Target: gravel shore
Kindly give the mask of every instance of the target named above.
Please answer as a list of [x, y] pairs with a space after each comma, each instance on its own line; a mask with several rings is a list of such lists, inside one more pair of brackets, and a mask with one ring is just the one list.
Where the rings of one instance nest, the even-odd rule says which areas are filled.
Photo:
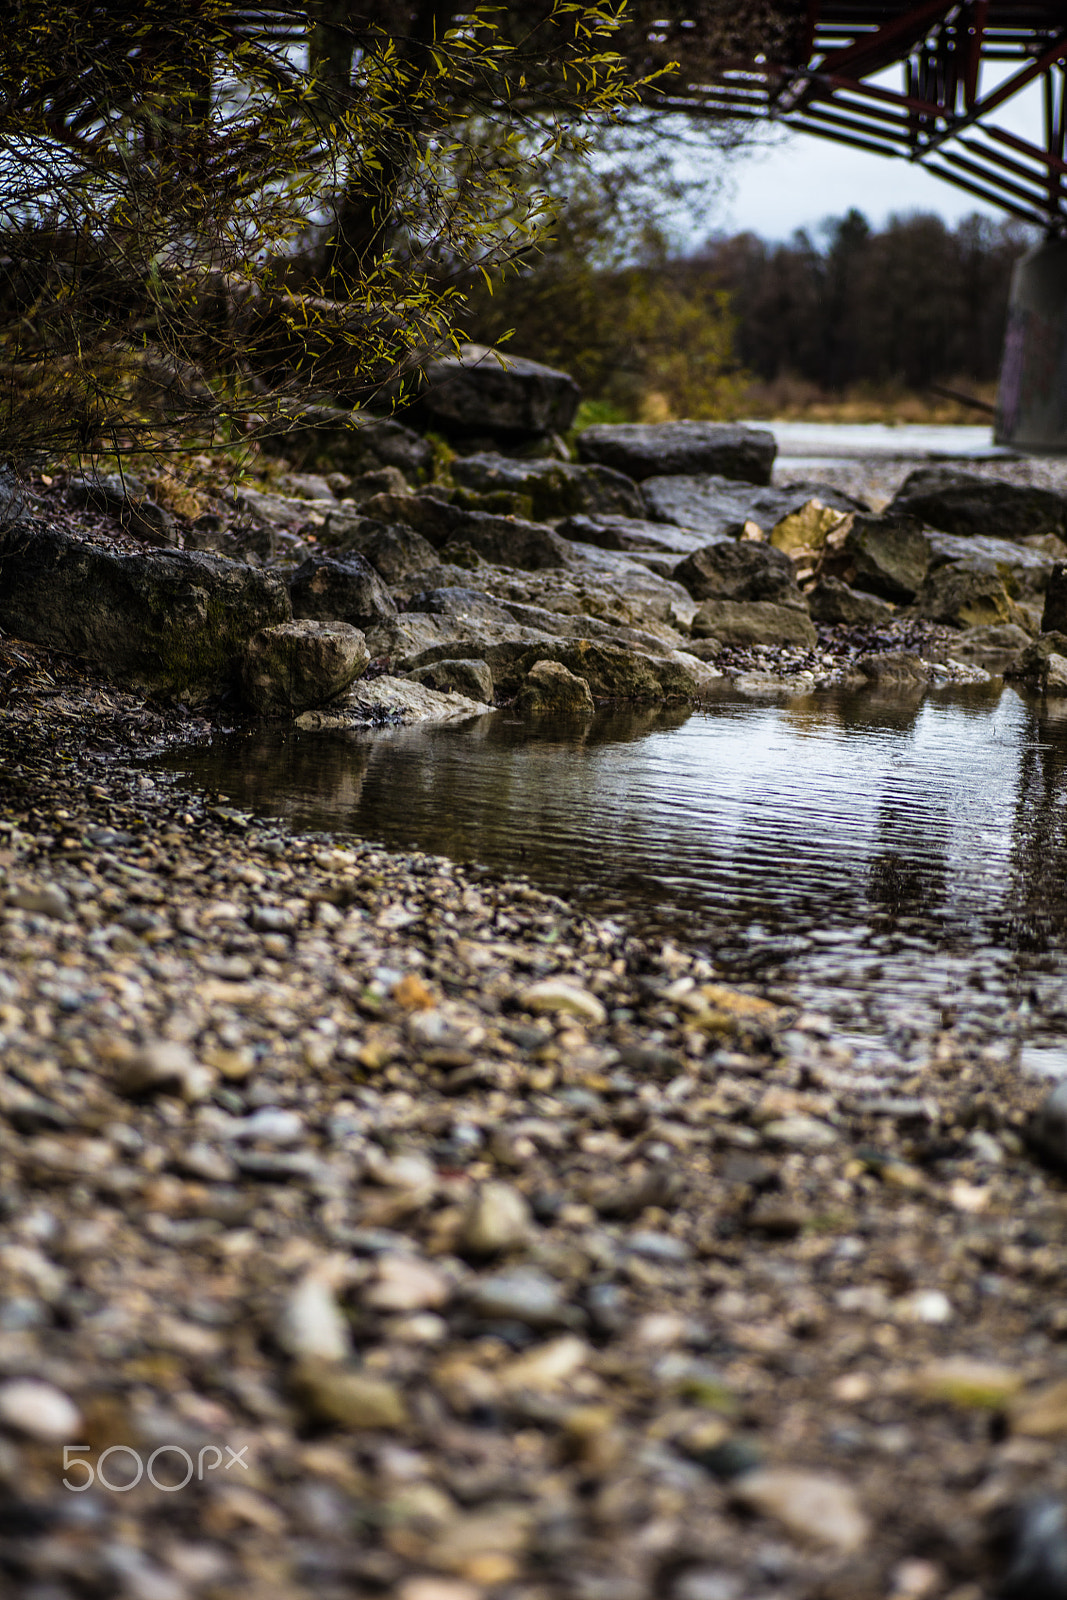
[[1003, 1038], [943, 1032], [914, 1045], [890, 1082], [868, 1078], [822, 1018], [719, 984], [708, 954], [645, 943], [521, 882], [488, 881], [440, 858], [286, 834], [144, 775], [137, 758], [210, 730], [208, 722], [154, 711], [41, 650], [0, 641], [0, 1215], [0, 1590], [21, 1600], [328, 1600], [367, 1595], [407, 1600], [850, 1600], [1038, 1594], [1032, 1565], [1064, 1555], [1047, 1497], [1067, 1492], [1064, 1187], [1031, 1156], [1023, 1134], [1044, 1088], [1020, 1075]]

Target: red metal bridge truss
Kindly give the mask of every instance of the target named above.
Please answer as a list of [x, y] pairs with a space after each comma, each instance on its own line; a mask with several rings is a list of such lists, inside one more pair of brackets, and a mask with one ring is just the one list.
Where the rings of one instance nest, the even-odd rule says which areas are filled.
[[[770, 119], [852, 146], [912, 161], [963, 189], [1053, 234], [1067, 234], [1067, 0], [898, 0], [897, 4], [865, 0], [805, 0], [784, 60], [762, 55], [720, 62], [706, 83], [682, 85], [674, 80], [661, 105], [745, 119]], [[1044, 109], [1043, 140], [1034, 144], [999, 124], [1008, 101], [1034, 82], [1040, 85]], [[899, 67], [897, 85], [874, 80]]]

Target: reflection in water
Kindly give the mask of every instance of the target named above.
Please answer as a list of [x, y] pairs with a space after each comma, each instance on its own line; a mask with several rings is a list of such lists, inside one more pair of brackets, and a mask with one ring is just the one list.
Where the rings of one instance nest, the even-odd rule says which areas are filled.
[[974, 1015], [997, 1007], [1006, 1024], [1039, 973], [1067, 992], [1067, 724], [996, 685], [913, 698], [825, 692], [785, 703], [753, 703], [728, 692], [710, 709], [600, 713], [588, 723], [531, 723], [501, 712], [464, 725], [341, 734], [263, 734], [226, 740], [168, 761], [189, 782], [223, 790], [236, 802], [305, 830], [329, 830], [517, 871], [652, 929], [682, 931], [734, 973], [779, 978], [810, 1004], [876, 1029], [929, 1021], [951, 999]]

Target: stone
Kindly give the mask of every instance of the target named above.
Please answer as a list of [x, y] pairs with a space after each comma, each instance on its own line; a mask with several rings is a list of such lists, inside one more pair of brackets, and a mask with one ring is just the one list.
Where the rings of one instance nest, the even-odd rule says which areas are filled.
[[578, 984], [559, 978], [547, 978], [528, 986], [519, 994], [519, 1003], [523, 1009], [537, 1015], [563, 1013], [575, 1016], [590, 1024], [599, 1025], [606, 1021], [607, 1013], [601, 1001], [592, 993]]
[[763, 1138], [769, 1144], [802, 1149], [826, 1148], [838, 1143], [839, 1135], [835, 1129], [820, 1119], [798, 1113], [767, 1122], [762, 1129]]
[[930, 530], [926, 530], [931, 552], [931, 568], [953, 562], [983, 563], [999, 575], [1013, 597], [1035, 598], [1045, 595], [1055, 561], [1046, 554], [1023, 543], [979, 535], [969, 537]]
[[366, 559], [353, 552], [343, 560], [321, 555], [310, 556], [292, 573], [288, 583], [294, 618], [345, 622], [365, 632], [396, 616], [396, 605], [378, 574]]
[[907, 652], [890, 652], [882, 655], [874, 654], [859, 658], [855, 665], [859, 674], [875, 687], [924, 685], [930, 681], [931, 673], [929, 664], [917, 656]]
[[[595, 700], [647, 702], [675, 699], [686, 700], [693, 698], [701, 686], [696, 661], [690, 666], [682, 653], [674, 652], [655, 657], [591, 639], [552, 641], [528, 648], [515, 664], [521, 681], [542, 660], [550, 659], [566, 667], [573, 675], [585, 679]], [[507, 675], [498, 676], [494, 670], [494, 675], [502, 692], [512, 692]]]
[[788, 555], [766, 543], [751, 541], [723, 542], [705, 545], [674, 568], [672, 575], [698, 601], [716, 600], [765, 602], [806, 609], [806, 602], [797, 585], [794, 565]]
[[682, 421], [662, 424], [598, 424], [581, 431], [576, 442], [580, 460], [609, 466], [639, 481], [655, 476], [687, 475], [709, 473], [758, 485], [769, 485], [777, 447], [771, 430], [701, 421]]
[[461, 542], [468, 545], [481, 559], [501, 566], [535, 570], [565, 565], [569, 544], [546, 525], [511, 516], [499, 516], [482, 511], [466, 510], [427, 494], [405, 496], [381, 495], [368, 502], [367, 509], [374, 517], [387, 521], [403, 523], [419, 532], [437, 549], [443, 551], [450, 543]]
[[1057, 562], [1053, 566], [1049, 577], [1041, 623], [1041, 634], [1054, 632], [1067, 633], [1067, 563]]
[[419, 482], [433, 465], [433, 446], [414, 430], [391, 419], [376, 418], [357, 410], [351, 411], [323, 405], [306, 407], [293, 418], [292, 430], [264, 443], [265, 450], [279, 446], [295, 466], [321, 459], [343, 473], [354, 476], [391, 466], [399, 469], [409, 482]]
[[31, 498], [26, 487], [11, 468], [5, 465], [0, 467], [0, 529], [16, 526], [26, 522], [30, 517]]
[[948, 466], [921, 468], [909, 474], [888, 508], [890, 514], [912, 516], [948, 533], [965, 536], [985, 535], [1006, 540], [1051, 534], [1062, 537], [1067, 533], [1067, 496], [1031, 486], [1020, 486], [973, 474]]
[[481, 493], [507, 492], [528, 499], [532, 520], [540, 521], [582, 514], [642, 518], [645, 504], [638, 487], [629, 477], [606, 466], [586, 466], [550, 460], [517, 460], [496, 454], [482, 453], [457, 459], [452, 465], [452, 476], [458, 484]]
[[653, 477], [642, 482], [641, 488], [650, 517], [696, 531], [702, 530], [719, 537], [740, 537], [745, 524], [751, 520], [765, 533], [814, 498], [840, 512], [865, 510], [861, 503], [828, 486], [804, 482], [778, 487], [757, 487], [741, 484], [717, 475]]
[[391, 586], [436, 566], [439, 558], [432, 545], [414, 529], [352, 514], [346, 507], [327, 516], [322, 542], [330, 554], [339, 557], [356, 554], [367, 560], [387, 585]]
[[809, 649], [817, 643], [816, 631], [806, 612], [792, 605], [773, 604], [768, 602], [712, 600], [701, 605], [692, 623], [693, 638], [712, 638], [724, 645], [766, 644], [771, 645], [794, 645]]
[[1060, 631], [1042, 632], [1040, 637], [1032, 641], [1004, 670], [1005, 680], [1021, 682], [1045, 694], [1056, 696], [1067, 693], [1067, 681], [1064, 676], [1065, 669], [1061, 664], [1067, 657], [1067, 634]]
[[122, 1063], [115, 1080], [118, 1092], [130, 1098], [140, 1098], [162, 1093], [175, 1093], [190, 1101], [204, 1098], [210, 1091], [213, 1081], [211, 1071], [201, 1064], [187, 1045], [176, 1041], [159, 1039], [146, 1042]]
[[1045, 1160], [1054, 1166], [1067, 1168], [1067, 1080], [1058, 1084], [1047, 1096], [1031, 1117], [1027, 1130], [1027, 1139], [1032, 1148]]
[[507, 1391], [517, 1392], [550, 1393], [561, 1387], [585, 1365], [591, 1353], [589, 1345], [574, 1334], [565, 1334], [521, 1355], [506, 1366], [500, 1376], [502, 1387]]
[[1062, 1438], [1067, 1435], [1067, 1380], [1059, 1379], [1021, 1394], [1015, 1393], [1021, 1386], [1021, 1378], [1013, 1394], [1008, 1416], [1010, 1431], [1015, 1434], [1033, 1438]]
[[497, 623], [507, 626], [512, 622], [511, 612], [499, 601], [482, 591], [461, 586], [445, 586], [436, 589], [417, 591], [408, 598], [407, 610], [428, 615], [446, 616], [465, 623], [471, 621]]
[[0, 1427], [41, 1442], [75, 1444], [82, 1425], [79, 1409], [64, 1392], [52, 1384], [32, 1377], [12, 1378], [0, 1384]]
[[607, 550], [639, 552], [644, 555], [669, 559], [690, 554], [706, 545], [708, 537], [703, 532], [677, 527], [671, 524], [630, 517], [598, 515], [576, 515], [562, 519], [556, 526], [557, 532], [570, 540]]
[[325, 1263], [306, 1273], [288, 1296], [279, 1319], [276, 1341], [287, 1354], [298, 1361], [307, 1359], [329, 1363], [342, 1363], [351, 1356], [352, 1348], [348, 1324], [334, 1296], [332, 1280], [335, 1275], [332, 1263]]
[[1034, 1495], [1011, 1507], [1007, 1514], [1006, 1569], [996, 1592], [998, 1600], [1063, 1600], [1067, 1595], [1067, 1506], [1052, 1495]]
[[293, 1390], [314, 1422], [349, 1430], [403, 1429], [407, 1421], [407, 1410], [400, 1392], [389, 1382], [337, 1364], [306, 1359], [297, 1364], [291, 1378]]
[[494, 685], [491, 671], [487, 663], [480, 659], [445, 659], [416, 669], [409, 674], [412, 680], [445, 694], [459, 694], [476, 703], [488, 703], [493, 699]]
[[1030, 644], [1030, 636], [1022, 626], [1011, 624], [966, 629], [953, 644], [953, 653], [957, 658], [979, 660], [1001, 656], [1015, 657]]
[[845, 538], [838, 558], [843, 569], [834, 573], [859, 590], [873, 593], [889, 600], [906, 602], [912, 600], [921, 588], [931, 561], [931, 546], [919, 523], [910, 517], [886, 514], [878, 517], [856, 516]]
[[295, 719], [297, 727], [307, 731], [341, 730], [389, 723], [406, 725], [429, 721], [447, 722], [485, 714], [492, 708], [456, 692], [444, 693], [418, 682], [385, 674], [376, 678], [359, 680], [333, 705], [326, 709], [305, 711]]
[[7, 890], [6, 899], [9, 905], [34, 915], [44, 916], [57, 921], [69, 921], [74, 914], [70, 898], [59, 884], [48, 882], [32, 882], [12, 886]]
[[528, 1241], [533, 1224], [529, 1206], [524, 1196], [511, 1185], [501, 1182], [489, 1182], [479, 1187], [472, 1196], [464, 1214], [458, 1237], [459, 1247], [468, 1254], [479, 1256], [496, 1255], [521, 1246]]
[[446, 1306], [451, 1296], [451, 1286], [448, 1279], [438, 1268], [416, 1256], [399, 1251], [379, 1258], [376, 1264], [374, 1279], [362, 1295], [362, 1303], [377, 1311], [394, 1314], [436, 1310]]
[[247, 524], [251, 522], [276, 534], [279, 529], [291, 536], [297, 536], [308, 530], [317, 529], [336, 505], [335, 497], [329, 492], [323, 501], [309, 501], [298, 495], [288, 495], [245, 487], [234, 490], [235, 504], [241, 513], [240, 522]]
[[593, 698], [587, 680], [574, 674], [559, 662], [543, 660], [535, 663], [528, 672], [516, 701], [515, 709], [522, 715], [592, 716], [595, 709]]
[[100, 549], [60, 531], [36, 524], [0, 532], [0, 626], [22, 639], [84, 658], [114, 677], [169, 698], [193, 701], [229, 688], [235, 679], [241, 647], [258, 629], [288, 620], [292, 613], [286, 588], [278, 577], [217, 556], [197, 552], [159, 551], [126, 554]]
[[784, 517], [771, 530], [769, 543], [774, 547], [788, 553], [819, 550], [826, 544], [829, 534], [840, 528], [847, 514], [824, 505], [818, 498], [813, 498], [797, 510]]
[[923, 620], [970, 628], [974, 627], [1012, 625], [1025, 628], [1026, 616], [1010, 597], [1000, 576], [983, 564], [955, 563], [936, 568], [928, 573], [911, 607], [911, 614]]
[[572, 424], [581, 393], [571, 377], [538, 362], [468, 342], [458, 352], [429, 362], [425, 367], [414, 410], [445, 434], [486, 435], [507, 439], [566, 432]]
[[467, 1306], [473, 1314], [486, 1321], [516, 1321], [534, 1328], [566, 1327], [574, 1318], [563, 1303], [559, 1283], [535, 1268], [517, 1268], [512, 1271], [499, 1273], [479, 1280], [468, 1295]]
[[866, 1545], [871, 1532], [869, 1520], [860, 1507], [853, 1489], [849, 1484], [831, 1475], [785, 1468], [765, 1467], [746, 1474], [736, 1481], [732, 1491], [735, 1502], [747, 1510], [772, 1518], [802, 1542], [844, 1554], [854, 1553]]
[[259, 715], [280, 711], [298, 713], [334, 700], [365, 671], [371, 659], [363, 632], [346, 622], [300, 619], [258, 631], [245, 646], [241, 666], [242, 695], [246, 704]]
[[927, 1362], [914, 1373], [909, 1381], [910, 1390], [924, 1400], [947, 1402], [963, 1409], [1000, 1410], [1019, 1393], [1023, 1383], [1022, 1375], [1010, 1367], [965, 1356], [951, 1356]]
[[834, 625], [880, 625], [892, 620], [893, 611], [887, 603], [873, 595], [865, 594], [853, 589], [838, 579], [827, 575], [820, 578], [807, 594], [809, 611], [813, 622]]
[[71, 478], [65, 495], [72, 505], [104, 512], [115, 517], [126, 531], [144, 542], [160, 547], [174, 546], [179, 542], [173, 516], [161, 506], [146, 497], [144, 486], [137, 479], [116, 474], [94, 474], [84, 478]]

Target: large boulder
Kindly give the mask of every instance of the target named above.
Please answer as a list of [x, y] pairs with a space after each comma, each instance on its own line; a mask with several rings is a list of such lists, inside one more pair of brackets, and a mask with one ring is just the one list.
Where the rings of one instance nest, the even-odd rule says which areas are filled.
[[435, 568], [439, 556], [427, 539], [413, 529], [399, 524], [391, 524], [354, 514], [346, 509], [327, 516], [323, 542], [334, 556], [359, 555], [371, 565], [387, 585], [391, 586]]
[[1025, 648], [1004, 671], [1005, 679], [1021, 682], [1044, 693], [1062, 694], [1067, 691], [1067, 634], [1058, 630], [1044, 633]]
[[1006, 625], [1026, 626], [1026, 616], [1010, 597], [1001, 578], [995, 570], [982, 563], [956, 563], [937, 568], [929, 572], [911, 608], [912, 615], [924, 620], [968, 628]]
[[595, 709], [593, 697], [587, 679], [576, 675], [558, 661], [542, 660], [535, 663], [528, 672], [516, 701], [516, 710], [523, 715], [591, 716]]
[[895, 601], [911, 601], [922, 586], [931, 560], [930, 544], [919, 523], [912, 518], [887, 514], [880, 516], [856, 516], [843, 542], [839, 563], [844, 569], [836, 574], [856, 588]]
[[806, 609], [806, 602], [797, 585], [794, 564], [788, 555], [766, 543], [755, 541], [709, 543], [681, 562], [671, 574], [697, 600], [763, 601]]
[[[523, 680], [540, 661], [553, 661], [566, 667], [572, 674], [585, 680], [594, 699], [646, 702], [668, 699], [689, 700], [699, 690], [702, 680], [700, 662], [684, 662], [670, 656], [650, 657], [601, 641], [581, 639], [572, 641], [557, 641], [543, 651], [534, 646], [518, 664]], [[497, 686], [506, 694], [509, 686], [507, 679]]]
[[377, 572], [362, 556], [354, 553], [341, 560], [319, 555], [308, 557], [289, 578], [289, 589], [294, 617], [347, 622], [364, 631], [375, 628], [396, 615], [397, 607]]
[[487, 713], [492, 707], [457, 693], [443, 693], [424, 684], [383, 674], [375, 679], [361, 679], [337, 702], [327, 708], [307, 710], [296, 719], [297, 727], [309, 731], [331, 731], [385, 724], [405, 725], [429, 721], [442, 722], [462, 720]]
[[565, 431], [571, 426], [581, 395], [573, 378], [540, 363], [475, 344], [464, 344], [457, 353], [436, 359], [426, 365], [416, 405], [417, 412], [446, 434], [477, 435], [515, 439]]
[[594, 425], [578, 435], [577, 446], [580, 459], [611, 467], [639, 481], [656, 476], [711, 474], [759, 485], [769, 485], [777, 447], [771, 431], [696, 420], [657, 424]]
[[366, 668], [371, 660], [363, 633], [345, 622], [295, 620], [258, 631], [246, 644], [241, 665], [242, 696], [251, 709], [263, 715], [278, 711], [299, 712], [326, 703], [345, 691]]
[[488, 703], [493, 699], [494, 685], [491, 669], [483, 659], [445, 659], [416, 669], [409, 675], [413, 681], [443, 693], [460, 694], [477, 703]]
[[1062, 537], [1067, 535], [1067, 496], [1043, 489], [1016, 485], [970, 474], [953, 467], [941, 466], [919, 469], [908, 476], [888, 509], [892, 513], [915, 517], [943, 531], [964, 536], [981, 535], [1005, 539], [1020, 539], [1027, 536], [1052, 534]]
[[753, 521], [766, 533], [814, 498], [840, 512], [865, 510], [861, 503], [829, 486], [803, 482], [780, 487], [756, 487], [735, 482], [718, 475], [653, 476], [641, 484], [649, 515], [655, 519], [720, 537], [737, 537], [746, 521]]
[[120, 553], [99, 547], [42, 524], [14, 525], [0, 532], [0, 627], [23, 639], [84, 658], [114, 677], [175, 699], [199, 699], [219, 692], [232, 684], [242, 644], [259, 629], [291, 618], [289, 595], [279, 577], [217, 556], [195, 552], [163, 551]]
[[482, 494], [504, 492], [524, 497], [529, 502], [531, 518], [538, 521], [578, 514], [594, 514], [640, 518], [645, 508], [638, 485], [623, 474], [605, 466], [584, 466], [553, 460], [517, 460], [487, 451], [458, 459], [452, 463], [452, 476], [459, 485]]
[[413, 593], [407, 603], [409, 612], [447, 617], [461, 623], [477, 622], [510, 624], [513, 620], [510, 610], [497, 600], [484, 592], [461, 586], [446, 586], [430, 590]]
[[710, 600], [701, 605], [693, 621], [692, 632], [695, 639], [710, 638], [724, 645], [789, 645], [812, 649], [817, 641], [816, 631], [808, 615], [798, 608], [765, 602], [717, 600]]

